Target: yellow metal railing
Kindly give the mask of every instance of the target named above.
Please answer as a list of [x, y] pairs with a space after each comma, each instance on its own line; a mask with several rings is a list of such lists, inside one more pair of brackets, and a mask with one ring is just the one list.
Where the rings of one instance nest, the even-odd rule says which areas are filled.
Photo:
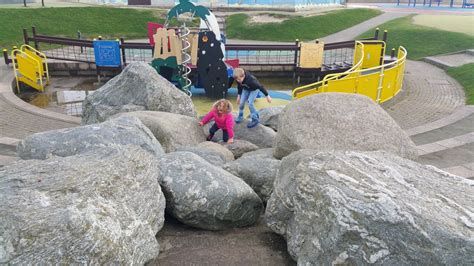
[[11, 54], [17, 86], [17, 91], [20, 88], [19, 83], [21, 82], [40, 91], [44, 91], [45, 86], [49, 83], [49, 72], [47, 63], [47, 59], [45, 55], [32, 47], [28, 45], [23, 45], [18, 49], [14, 49]]
[[356, 40], [354, 51], [353, 66], [348, 70], [344, 72], [340, 73], [327, 75], [323, 80], [318, 82], [299, 87], [293, 90], [292, 94], [294, 98], [300, 98], [317, 93], [322, 92], [323, 86], [325, 82], [339, 77], [339, 75], [347, 75], [361, 68], [364, 56], [364, 50], [363, 52], [364, 45], [360, 42]]
[[[354, 57], [354, 66], [346, 72], [328, 75], [321, 81], [294, 89], [292, 93], [294, 98], [300, 98], [317, 93], [328, 92], [336, 92], [355, 93], [365, 95], [371, 98], [378, 103], [382, 103], [392, 98], [401, 90], [404, 76], [405, 63], [407, 52], [405, 48], [400, 46], [398, 51], [397, 60], [390, 63], [368, 68], [363, 70], [362, 66], [367, 60], [364, 61], [364, 44], [360, 42], [356, 42]], [[385, 52], [385, 45], [382, 51]]]

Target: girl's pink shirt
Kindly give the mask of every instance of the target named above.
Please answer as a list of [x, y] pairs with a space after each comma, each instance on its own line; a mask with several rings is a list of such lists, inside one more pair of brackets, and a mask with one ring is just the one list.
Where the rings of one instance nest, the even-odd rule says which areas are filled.
[[232, 114], [230, 113], [219, 115], [217, 110], [218, 109], [214, 108], [200, 121], [204, 124], [207, 124], [210, 120], [214, 119], [215, 122], [218, 128], [221, 129], [227, 130], [230, 139], [234, 137], [233, 126], [234, 128], [234, 119]]

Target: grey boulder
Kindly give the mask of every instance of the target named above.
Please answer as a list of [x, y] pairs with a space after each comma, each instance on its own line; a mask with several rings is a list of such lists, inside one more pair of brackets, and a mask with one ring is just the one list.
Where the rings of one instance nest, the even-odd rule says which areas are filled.
[[181, 146], [176, 149], [176, 151], [183, 152], [190, 152], [195, 154], [199, 156], [204, 159], [211, 164], [220, 167], [227, 162], [225, 156], [218, 152], [210, 149], [207, 149], [194, 146]]
[[272, 157], [272, 149], [263, 149], [252, 152], [246, 153], [238, 159], [228, 163], [223, 166], [223, 169], [242, 179], [257, 193], [264, 203], [269, 199], [273, 189], [273, 183], [276, 176], [277, 176], [281, 161]]
[[201, 142], [205, 141], [206, 137], [201, 128], [197, 119], [187, 116], [165, 112], [147, 111], [139, 111], [122, 114], [119, 116], [132, 116], [140, 119], [143, 124], [150, 129], [150, 130], [156, 138], [161, 144], [165, 150], [165, 152], [171, 152], [176, 150], [180, 146], [198, 145]]
[[[244, 140], [249, 142], [261, 148], [268, 148], [272, 147], [276, 134], [274, 130], [259, 123], [256, 127], [251, 128], [247, 128], [247, 123], [248, 125], [249, 120], [245, 119], [240, 123], [234, 125], [234, 139]], [[222, 132], [220, 129], [215, 135], [213, 140], [218, 141], [222, 141]], [[207, 137], [209, 133], [209, 128], [215, 123], [212, 121], [204, 127], [204, 131]]]
[[259, 147], [252, 143], [244, 140], [239, 139], [235, 139], [233, 143], [229, 144], [224, 144], [225, 147], [232, 152], [235, 158], [239, 158], [240, 157], [244, 154], [249, 152], [254, 151], [259, 149]]
[[109, 81], [103, 86], [92, 94], [88, 95], [83, 103], [82, 124], [89, 124], [103, 122], [109, 117], [117, 113], [146, 110], [167, 112], [180, 114], [192, 117], [196, 117], [196, 113], [191, 98], [157, 73], [156, 70], [146, 63], [142, 62], [135, 62], [128, 65], [121, 73]]
[[221, 144], [209, 141], [205, 141], [200, 143], [195, 147], [211, 150], [217, 152], [222, 155], [225, 159], [225, 161], [231, 161], [235, 159], [233, 153], [223, 145], [221, 145]]
[[148, 128], [141, 123], [139, 119], [131, 117], [120, 117], [103, 123], [64, 129], [55, 130], [33, 134], [29, 136], [20, 142], [17, 147], [17, 153], [20, 158], [25, 159], [39, 159], [43, 160], [53, 156], [65, 157], [83, 153], [96, 149], [101, 149], [107, 147], [114, 147], [118, 145], [135, 145], [140, 147], [154, 155], [162, 155], [164, 152], [160, 144], [153, 135]]
[[190, 226], [203, 229], [215, 230], [252, 225], [257, 221], [263, 209], [262, 201], [249, 186], [240, 179], [216, 166], [212, 165], [197, 155], [187, 152], [173, 152], [159, 158], [160, 183], [167, 200], [167, 211], [180, 221]]
[[40, 264], [82, 264], [86, 265], [109, 264], [140, 265], [158, 256], [159, 248], [155, 235], [163, 227], [164, 219], [165, 199], [158, 182], [157, 163], [155, 156], [135, 146], [123, 146], [114, 148], [106, 148], [68, 157], [56, 157], [46, 160], [23, 160], [0, 169], [0, 264], [23, 265]]
[[278, 126], [279, 116], [282, 112], [284, 110], [284, 106], [273, 106], [271, 107], [263, 108], [259, 110], [260, 119], [260, 123], [265, 126], [269, 127], [276, 131], [278, 130]]
[[279, 117], [278, 133], [275, 139], [274, 154], [275, 158], [281, 158], [299, 149], [312, 149], [320, 151], [367, 151], [384, 150], [406, 158], [413, 159], [417, 158], [417, 151], [415, 145], [408, 136], [396, 123], [379, 105], [369, 98], [363, 95], [343, 93], [323, 93], [305, 97], [292, 102], [285, 107], [284, 111]]
[[327, 265], [338, 264], [365, 265], [369, 264], [382, 265], [474, 265], [474, 218], [472, 214], [474, 207], [474, 181], [461, 177], [455, 176], [431, 166], [425, 166], [386, 152], [318, 152], [311, 150], [300, 150], [284, 158], [278, 176], [275, 181], [273, 193], [267, 205], [265, 216], [267, 224], [272, 230], [286, 238], [290, 255], [301, 265]]

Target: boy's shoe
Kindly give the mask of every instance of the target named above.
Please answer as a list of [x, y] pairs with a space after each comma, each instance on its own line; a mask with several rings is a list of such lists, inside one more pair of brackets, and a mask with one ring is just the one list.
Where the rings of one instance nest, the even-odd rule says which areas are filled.
[[213, 135], [208, 135], [206, 139], [207, 141], [211, 141], [213, 137]]
[[252, 128], [258, 125], [259, 123], [259, 121], [254, 119], [251, 120], [253, 121], [251, 121], [247, 124], [247, 128]]
[[235, 123], [239, 124], [240, 123], [243, 121], [243, 117], [240, 116], [235, 119]]

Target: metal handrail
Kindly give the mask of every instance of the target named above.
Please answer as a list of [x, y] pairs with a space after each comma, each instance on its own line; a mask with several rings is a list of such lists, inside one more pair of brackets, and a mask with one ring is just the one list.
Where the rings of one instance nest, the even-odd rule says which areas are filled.
[[310, 90], [316, 87], [318, 88], [325, 85], [323, 85], [323, 84], [330, 80], [333, 80], [340, 76], [345, 75], [346, 75], [353, 72], [362, 65], [362, 64], [364, 57], [364, 45], [361, 41], [356, 41], [355, 44], [355, 49], [359, 48], [360, 50], [361, 55], [359, 61], [355, 64], [349, 69], [343, 72], [327, 75], [323, 80], [310, 84], [295, 88], [292, 92], [292, 96], [295, 97], [300, 93]]

